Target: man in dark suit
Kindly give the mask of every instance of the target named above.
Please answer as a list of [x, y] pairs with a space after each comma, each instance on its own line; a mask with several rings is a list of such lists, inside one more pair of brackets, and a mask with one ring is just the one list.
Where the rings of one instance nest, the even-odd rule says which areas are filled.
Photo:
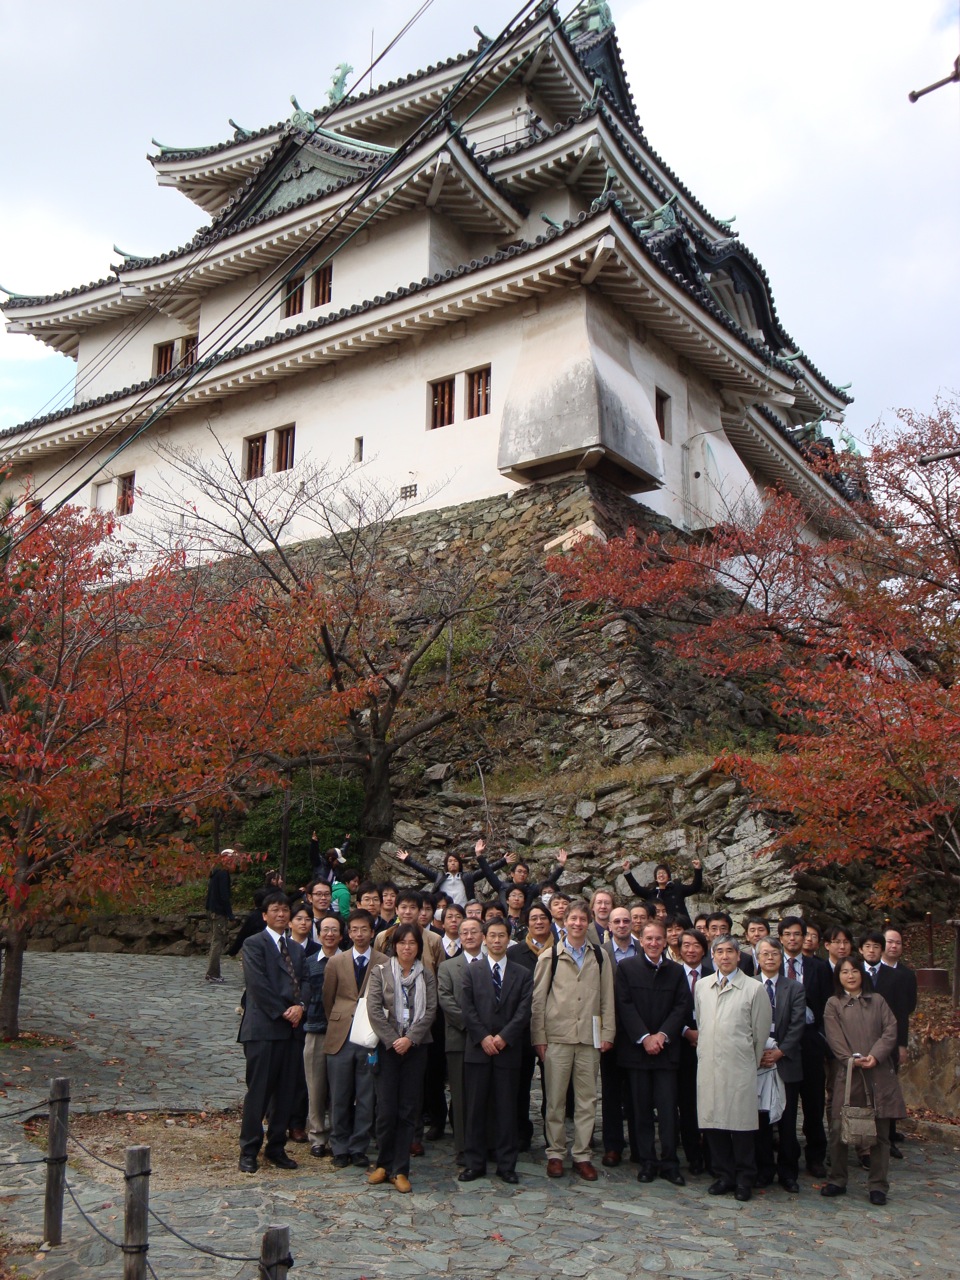
[[833, 976], [828, 963], [816, 957], [802, 954], [807, 925], [800, 917], [786, 916], [779, 922], [778, 933], [784, 952], [782, 971], [785, 976], [802, 984], [805, 998], [805, 1025], [801, 1043], [802, 1078], [799, 1091], [799, 1099], [803, 1109], [804, 1156], [807, 1172], [820, 1179], [826, 1176], [825, 1164], [827, 1141], [824, 1120], [826, 1085], [826, 1044], [823, 1032], [823, 1016], [827, 1000], [833, 995]]
[[487, 959], [466, 966], [462, 975], [461, 1008], [465, 1032], [464, 1065], [465, 1130], [465, 1168], [458, 1179], [467, 1183], [485, 1175], [487, 1109], [492, 1107], [497, 1176], [510, 1185], [517, 1184], [516, 1164], [519, 1144], [516, 1122], [516, 1097], [519, 1085], [522, 1041], [530, 1021], [533, 984], [530, 972], [505, 956], [511, 939], [506, 921], [496, 918], [485, 921], [483, 928]]
[[269, 1113], [265, 1158], [281, 1169], [296, 1169], [298, 1164], [287, 1156], [284, 1149], [294, 1093], [296, 1070], [294, 1029], [300, 1025], [306, 1008], [300, 985], [304, 978], [304, 957], [301, 947], [283, 936], [290, 918], [289, 900], [281, 891], [265, 894], [261, 905], [265, 928], [243, 942], [242, 961], [246, 989], [243, 1014], [237, 1038], [244, 1047], [246, 1062], [246, 1088], [241, 1121], [239, 1170], [245, 1173], [256, 1173], [258, 1166], [257, 1157], [263, 1142], [263, 1118]]
[[[909, 1039], [909, 1020], [917, 1006], [918, 992], [915, 972], [902, 961], [903, 942], [900, 930], [888, 925], [882, 932], [884, 946], [878, 975], [874, 983], [875, 987], [884, 997], [896, 1017], [898, 1029], [898, 1054], [894, 1066], [898, 1072], [907, 1059]], [[897, 1131], [897, 1121], [892, 1120], [890, 1135], [890, 1153], [895, 1159], [903, 1158], [898, 1145], [904, 1138]]]
[[759, 916], [749, 916], [744, 923], [744, 934], [749, 950], [741, 952], [739, 964], [740, 970], [752, 978], [759, 975], [759, 965], [757, 955], [757, 945], [761, 939], [769, 936], [770, 932], [769, 925], [765, 919]]
[[467, 965], [481, 958], [483, 936], [481, 923], [476, 920], [464, 920], [460, 927], [459, 938], [462, 948], [459, 954], [441, 962], [437, 972], [438, 1002], [444, 1014], [444, 1044], [451, 1101], [451, 1111], [456, 1163], [465, 1164], [464, 1057], [466, 1038], [461, 1006], [463, 974]]
[[[634, 1119], [641, 1164], [637, 1181], [651, 1183], [658, 1175], [677, 1187], [686, 1185], [679, 1171], [676, 1130], [677, 1078], [682, 1030], [691, 1019], [690, 998], [683, 967], [662, 957], [667, 937], [661, 921], [649, 921], [644, 927], [641, 939], [642, 954], [622, 961], [616, 968], [615, 985], [618, 1062], [629, 1072]], [[660, 1160], [656, 1156], [654, 1111], [659, 1122]]]
[[[691, 1173], [697, 1175], [710, 1168], [709, 1149], [699, 1125], [697, 1110], [697, 1044], [698, 1034], [694, 1009], [690, 1009], [689, 1020], [682, 1033], [678, 1069], [678, 1107], [680, 1139]], [[686, 930], [681, 934], [680, 947], [683, 969], [692, 1004], [697, 982], [714, 971], [712, 963], [707, 955], [708, 945], [705, 935], [698, 930]]]
[[[757, 943], [756, 953], [760, 971], [756, 978], [766, 990], [771, 1004], [771, 1036], [777, 1047], [765, 1049], [760, 1065], [761, 1069], [775, 1066], [784, 1086], [785, 1104], [781, 1119], [777, 1122], [779, 1139], [776, 1167], [776, 1175], [782, 1188], [791, 1193], [799, 1192], [800, 1147], [796, 1134], [796, 1127], [802, 1069], [801, 1048], [804, 1033], [806, 1003], [802, 984], [782, 974], [783, 954], [781, 943], [766, 936]], [[774, 1162], [772, 1130], [768, 1112], [760, 1111], [760, 1125], [757, 1138], [757, 1186], [768, 1186], [774, 1178]]]

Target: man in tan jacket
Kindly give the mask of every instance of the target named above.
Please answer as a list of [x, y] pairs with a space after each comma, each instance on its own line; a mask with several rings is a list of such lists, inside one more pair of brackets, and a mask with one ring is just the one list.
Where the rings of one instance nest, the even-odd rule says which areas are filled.
[[[406, 889], [399, 894], [397, 901], [398, 923], [408, 923], [419, 924], [418, 917], [424, 901], [423, 896], [419, 891]], [[422, 964], [436, 975], [438, 967], [445, 956], [440, 935], [422, 928], [423, 946]], [[378, 933], [374, 946], [386, 956], [393, 956], [393, 936], [397, 928], [396, 924]]]
[[533, 1047], [544, 1064], [546, 1096], [545, 1128], [549, 1177], [561, 1177], [566, 1149], [565, 1106], [568, 1085], [572, 1079], [574, 1094], [574, 1137], [572, 1151], [573, 1169], [586, 1181], [596, 1181], [598, 1174], [591, 1161], [591, 1144], [596, 1112], [597, 1082], [601, 1053], [613, 1051], [615, 1032], [613, 961], [587, 939], [589, 911], [585, 901], [576, 899], [569, 904], [564, 923], [566, 940], [543, 953], [535, 967], [531, 1027]]

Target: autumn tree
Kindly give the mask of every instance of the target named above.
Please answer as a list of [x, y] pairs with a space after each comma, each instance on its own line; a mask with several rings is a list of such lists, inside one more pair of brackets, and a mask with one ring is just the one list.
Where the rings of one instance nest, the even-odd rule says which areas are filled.
[[572, 596], [608, 608], [639, 625], [654, 619], [668, 630], [670, 648], [709, 674], [761, 690], [782, 729], [773, 757], [726, 754], [722, 766], [742, 778], [763, 807], [785, 818], [775, 844], [791, 853], [799, 867], [861, 864], [873, 874], [875, 903], [889, 907], [925, 885], [954, 900], [960, 881], [960, 543], [956, 514], [960, 490], [960, 405], [947, 399], [929, 415], [901, 412], [895, 430], [878, 434], [868, 458], [823, 450], [821, 469], [848, 497], [814, 512], [787, 492], [772, 492], [755, 511], [741, 511], [701, 538], [629, 538], [585, 544], [556, 565]]
[[360, 694], [341, 735], [330, 744], [321, 734], [304, 738], [301, 749], [266, 748], [265, 759], [283, 776], [308, 765], [357, 773], [365, 789], [361, 825], [366, 859], [372, 858], [393, 829], [392, 780], [397, 759], [488, 697], [505, 671], [518, 665], [521, 650], [542, 627], [557, 601], [526, 582], [494, 582], [493, 568], [481, 548], [464, 540], [452, 546], [440, 538], [430, 550], [411, 550], [403, 540], [403, 503], [366, 482], [362, 470], [335, 471], [307, 460], [288, 471], [248, 481], [234, 455], [212, 435], [206, 451], [164, 448], [164, 487], [140, 503], [169, 546], [217, 564], [219, 573], [238, 586], [253, 586], [279, 600], [322, 599], [325, 610], [303, 624], [327, 662], [329, 690], [347, 697]]
[[[328, 667], [299, 627], [301, 616], [312, 618], [323, 602], [298, 598], [279, 609], [255, 590], [221, 594], [208, 574], [187, 571], [181, 558], [161, 558], [146, 568], [134, 549], [116, 539], [111, 517], [68, 508], [42, 518], [18, 515], [22, 507], [4, 512], [0, 548], [0, 887], [7, 952], [0, 1003], [0, 1036], [17, 1035], [23, 953], [31, 924], [41, 912], [93, 903], [103, 894], [132, 901], [157, 882], [196, 870], [197, 853], [175, 823], [192, 821], [201, 810], [232, 803], [262, 767], [262, 743], [286, 750], [301, 742], [308, 719], [312, 741], [336, 731], [351, 699], [325, 693]], [[270, 645], [261, 624], [266, 610], [271, 610]]]

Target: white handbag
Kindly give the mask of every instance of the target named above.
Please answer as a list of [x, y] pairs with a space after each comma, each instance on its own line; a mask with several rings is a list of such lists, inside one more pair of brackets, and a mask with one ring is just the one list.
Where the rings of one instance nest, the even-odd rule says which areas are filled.
[[370, 1022], [367, 1006], [367, 996], [361, 996], [358, 1000], [351, 1027], [349, 1038], [350, 1043], [368, 1049], [374, 1048], [378, 1043], [378, 1037]]

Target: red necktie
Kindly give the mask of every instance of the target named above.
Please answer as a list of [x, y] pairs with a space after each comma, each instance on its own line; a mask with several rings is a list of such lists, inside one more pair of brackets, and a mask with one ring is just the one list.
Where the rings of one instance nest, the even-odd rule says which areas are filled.
[[797, 979], [796, 966], [796, 960], [791, 956], [788, 960], [787, 973], [788, 978], [795, 980]]
[[696, 983], [698, 979], [698, 974], [696, 970], [690, 972], [690, 991], [692, 996], [694, 995]]

